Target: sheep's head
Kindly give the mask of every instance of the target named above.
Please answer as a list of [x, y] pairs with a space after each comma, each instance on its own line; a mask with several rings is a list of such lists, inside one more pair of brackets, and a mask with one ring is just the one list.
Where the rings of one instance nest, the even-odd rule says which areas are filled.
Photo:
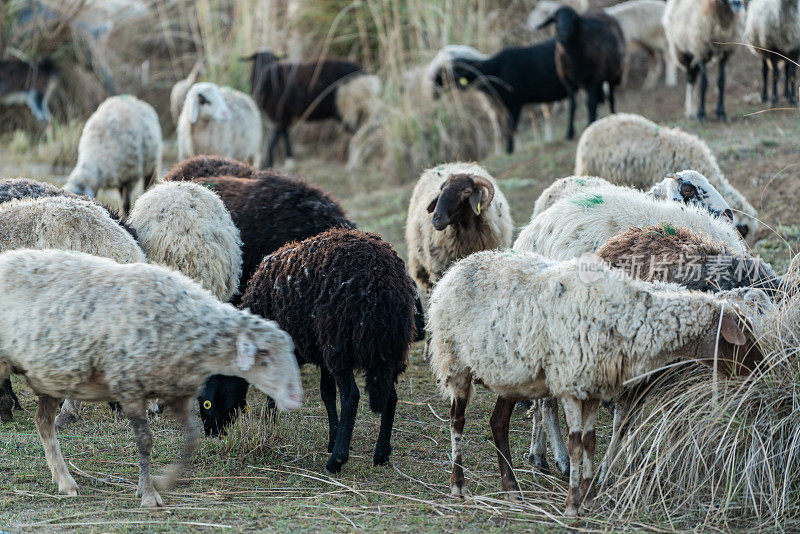
[[231, 119], [232, 114], [218, 86], [209, 82], [201, 82], [193, 85], [187, 93], [184, 103], [184, 109], [191, 123], [196, 123], [199, 119], [210, 120], [227, 121]]
[[491, 181], [484, 177], [470, 174], [454, 174], [441, 184], [439, 195], [427, 206], [428, 213], [433, 213], [432, 222], [433, 226], [440, 231], [452, 224], [465, 224], [473, 214], [477, 217], [481, 215], [490, 204], [494, 196], [494, 186]]
[[452, 64], [438, 69], [434, 80], [434, 96], [438, 98], [440, 89], [448, 88], [454, 85], [458, 90], [466, 90], [482, 75], [468, 60], [464, 59], [454, 58]]
[[568, 6], [564, 6], [555, 11], [554, 13], [538, 26], [538, 29], [542, 29], [552, 24], [556, 24], [556, 39], [562, 43], [568, 43], [578, 36], [580, 29], [580, 16], [574, 9]]
[[[757, 366], [764, 358], [755, 338], [754, 329], [750, 320], [743, 317], [742, 313], [737, 313], [738, 306], [728, 302], [721, 311], [722, 318], [714, 322], [712, 327], [700, 342], [698, 355], [700, 360], [706, 365], [713, 366], [713, 360], [716, 349], [717, 359], [717, 368], [725, 377], [746, 376], [753, 372]], [[719, 337], [717, 327], [719, 324]]]
[[92, 169], [87, 169], [87, 163], [77, 165], [71, 173], [67, 181], [63, 187], [63, 189], [74, 194], [94, 198], [97, 190], [93, 186], [97, 181], [91, 178], [92, 173]]
[[669, 174], [662, 183], [666, 188], [668, 197], [677, 202], [688, 204], [692, 204], [705, 209], [714, 216], [725, 218], [731, 222], [735, 222], [731, 208], [719, 192], [710, 183], [706, 177], [696, 171], [686, 170], [677, 173]]

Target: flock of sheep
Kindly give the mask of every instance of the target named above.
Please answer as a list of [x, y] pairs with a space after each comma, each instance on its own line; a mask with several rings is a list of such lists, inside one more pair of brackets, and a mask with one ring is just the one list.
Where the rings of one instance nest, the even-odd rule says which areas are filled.
[[[253, 96], [197, 79], [198, 68], [171, 92], [180, 162], [161, 177], [162, 139], [157, 115], [150, 105], [128, 94], [107, 99], [88, 120], [80, 140], [78, 160], [63, 189], [23, 178], [0, 180], [0, 417], [7, 422], [17, 401], [8, 377], [21, 374], [39, 398], [35, 421], [55, 483], [62, 494], [77, 494], [54, 433], [78, 419], [81, 401], [109, 401], [131, 421], [140, 460], [139, 494], [143, 506], [162, 506], [160, 491], [173, 485], [189, 461], [199, 437], [191, 418], [196, 398], [206, 434], [219, 435], [244, 409], [250, 383], [269, 395], [271, 409], [299, 408], [302, 394], [298, 363], [320, 367], [320, 389], [329, 424], [327, 472], [338, 473], [347, 461], [360, 395], [353, 373], [363, 372], [371, 410], [382, 415], [373, 463], [388, 463], [397, 401], [396, 382], [406, 368], [409, 346], [427, 336], [425, 353], [441, 391], [451, 399], [452, 494], [465, 496], [463, 434], [465, 411], [477, 383], [499, 396], [490, 421], [504, 490], [511, 499], [520, 497], [508, 443], [509, 421], [516, 401], [537, 400], [530, 461], [546, 469], [546, 434], [560, 470], [570, 478], [566, 515], [575, 515], [593, 499], [595, 478], [606, 484], [613, 478], [614, 452], [641, 381], [678, 359], [699, 362], [728, 377], [750, 374], [764, 357], [757, 343], [757, 318], [799, 289], [747, 251], [758, 227], [757, 212], [724, 176], [708, 146], [697, 137], [627, 113], [594, 121], [597, 105], [606, 98], [614, 111], [614, 87], [622, 82], [626, 41], [667, 53], [688, 71], [687, 106], [698, 74], [702, 96], [696, 114], [703, 119], [707, 61], [719, 55], [721, 95], [727, 54], [716, 43], [734, 41], [743, 18], [740, 0], [630, 0], [604, 13], [556, 7], [536, 25], [556, 25], [556, 38], [485, 57], [466, 47], [446, 47], [423, 72], [432, 89], [477, 87], [494, 95], [509, 113], [508, 151], [523, 104], [571, 99], [568, 137], [572, 137], [576, 91], [587, 90], [591, 124], [579, 139], [574, 175], [554, 182], [535, 203], [531, 219], [515, 239], [509, 203], [495, 179], [477, 163], [442, 163], [422, 173], [414, 188], [406, 219], [407, 265], [382, 237], [358, 230], [333, 197], [301, 179], [262, 169], [260, 107], [275, 125], [266, 163], [271, 166], [280, 139], [292, 157], [288, 127], [298, 120], [335, 117], [354, 130], [361, 124], [382, 84], [355, 64], [336, 59], [296, 65], [263, 51], [251, 56]], [[775, 49], [796, 60], [800, 40], [763, 42], [792, 20], [800, 33], [798, 2], [752, 0], [747, 20], [754, 45]], [[155, 400], [173, 413], [186, 432], [185, 448], [163, 477], [150, 476], [152, 438], [146, 414]], [[599, 476], [594, 465], [598, 403], [614, 400], [612, 442]], [[99, 189], [116, 189], [122, 198], [120, 214], [93, 199]], [[569, 432], [567, 443], [560, 435], [556, 398], [562, 404]], [[629, 19], [656, 9], [660, 24], [638, 24]], [[660, 35], [651, 41], [632, 33], [646, 26]], [[145, 191], [134, 203], [131, 193], [141, 183]], [[787, 61], [787, 85], [793, 86], [794, 70]], [[417, 287], [428, 297], [425, 313]]]

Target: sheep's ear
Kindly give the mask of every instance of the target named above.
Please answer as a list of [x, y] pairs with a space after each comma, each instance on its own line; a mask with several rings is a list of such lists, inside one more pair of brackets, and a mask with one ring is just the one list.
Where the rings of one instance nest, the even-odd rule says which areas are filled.
[[550, 25], [551, 24], [555, 23], [555, 19], [552, 15], [549, 17], [536, 28], [538, 29], [542, 29]]
[[739, 324], [738, 318], [733, 314], [723, 313], [721, 325], [721, 335], [726, 341], [734, 345], [740, 346], [746, 344], [746, 337]]
[[199, 115], [199, 100], [197, 96], [187, 99], [189, 100], [187, 104], [188, 108], [189, 119], [192, 124], [196, 123], [198, 119]]
[[428, 213], [432, 213], [435, 209], [439, 198], [439, 196], [437, 196], [431, 201], [427, 207], [427, 211]]
[[469, 198], [469, 202], [472, 209], [475, 214], [479, 216], [481, 215], [481, 209], [482, 187], [475, 187]]
[[237, 353], [235, 361], [238, 368], [242, 371], [248, 371], [255, 363], [255, 358], [257, 351], [257, 346], [246, 334], [240, 333], [237, 338]]

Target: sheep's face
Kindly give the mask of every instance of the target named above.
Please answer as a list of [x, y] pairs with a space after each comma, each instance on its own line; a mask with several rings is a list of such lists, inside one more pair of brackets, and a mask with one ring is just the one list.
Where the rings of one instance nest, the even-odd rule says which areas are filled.
[[435, 97], [438, 97], [438, 90], [444, 88], [449, 87], [453, 85], [460, 90], [466, 90], [481, 74], [472, 66], [456, 59], [450, 68], [444, 67], [438, 70], [434, 80]]
[[[452, 224], [466, 224], [472, 216], [480, 216], [483, 210], [487, 208], [493, 196], [493, 186], [484, 178], [466, 174], [457, 174], [449, 177], [441, 186], [440, 193], [427, 207], [428, 213], [433, 213], [432, 222], [435, 229], [440, 231]], [[489, 189], [488, 199], [483, 199], [483, 188]]]
[[63, 187], [63, 189], [74, 194], [84, 196], [91, 198], [95, 198], [95, 192], [87, 183], [80, 171], [75, 170], [70, 176], [67, 182]]
[[219, 89], [215, 84], [202, 82], [194, 84], [188, 93], [184, 105], [187, 109], [191, 123], [196, 123], [199, 119], [210, 120], [215, 120], [224, 122], [232, 119], [232, 114]]
[[714, 216], [724, 218], [734, 225], [735, 221], [731, 208], [719, 192], [710, 183], [706, 177], [696, 171], [687, 170], [668, 175], [665, 180], [669, 195], [673, 201], [697, 206], [705, 209]]
[[[728, 303], [722, 312], [722, 318], [719, 323], [715, 322], [700, 344], [698, 356], [701, 361], [707, 365], [713, 366], [713, 357], [716, 348], [718, 361], [717, 366], [720, 373], [728, 377], [749, 375], [764, 358], [763, 354], [755, 340], [752, 326], [749, 320], [742, 318], [735, 310], [738, 306]], [[720, 324], [719, 333], [719, 342], [717, 346], [717, 324]]]
[[298, 365], [294, 353], [294, 345], [289, 335], [277, 328], [268, 334], [259, 336], [243, 332], [238, 335], [235, 362], [239, 376], [247, 381], [274, 399], [278, 408], [282, 410], [292, 410], [300, 407], [302, 400], [302, 387]]
[[556, 39], [562, 43], [568, 43], [578, 36], [580, 28], [580, 17], [576, 11], [570, 7], [567, 6], [559, 8], [537, 28], [541, 29], [552, 24], [556, 24]]

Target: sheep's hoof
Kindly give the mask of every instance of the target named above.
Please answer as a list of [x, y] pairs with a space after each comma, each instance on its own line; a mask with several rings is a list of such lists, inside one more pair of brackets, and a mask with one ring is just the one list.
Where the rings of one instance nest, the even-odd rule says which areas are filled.
[[375, 453], [373, 458], [374, 466], [385, 465], [389, 464], [389, 458], [392, 451], [377, 453]]
[[466, 494], [466, 490], [465, 486], [462, 482], [451, 486], [451, 496], [458, 498], [465, 498]]
[[705, 123], [707, 118], [705, 112], [698, 112], [696, 118], [697, 116], [697, 120], [702, 123]]
[[347, 461], [335, 457], [331, 457], [325, 466], [325, 470], [327, 474], [333, 475], [337, 474], [341, 471], [343, 464]]
[[717, 114], [717, 118], [720, 122], [724, 123], [728, 123], [730, 122], [726, 113], [723, 110], [722, 112], [718, 111]]
[[58, 483], [59, 493], [69, 496], [78, 496], [78, 486], [76, 482], [69, 476], [69, 480], [65, 480]]
[[574, 505], [573, 504], [569, 504], [566, 508], [564, 513], [565, 517], [577, 517], [579, 512], [578, 508]]
[[154, 491], [144, 493], [142, 497], [141, 507], [146, 508], [163, 507], [163, 501], [161, 497], [157, 491], [153, 490]]
[[527, 455], [528, 462], [537, 468], [541, 471], [546, 474], [550, 474], [550, 469], [546, 457], [537, 457], [537, 454], [531, 453]]
[[79, 419], [77, 415], [71, 412], [62, 412], [56, 417], [55, 422], [55, 426], [56, 430], [60, 431], [65, 429], [73, 423]]
[[559, 471], [563, 477], [567, 477], [568, 479], [570, 472], [570, 465], [568, 459], [567, 461], [561, 462], [557, 461], [557, 466], [558, 464]]
[[505, 497], [509, 502], [514, 503], [522, 502], [523, 501], [521, 492], [517, 489], [518, 490], [513, 490], [505, 492]]

